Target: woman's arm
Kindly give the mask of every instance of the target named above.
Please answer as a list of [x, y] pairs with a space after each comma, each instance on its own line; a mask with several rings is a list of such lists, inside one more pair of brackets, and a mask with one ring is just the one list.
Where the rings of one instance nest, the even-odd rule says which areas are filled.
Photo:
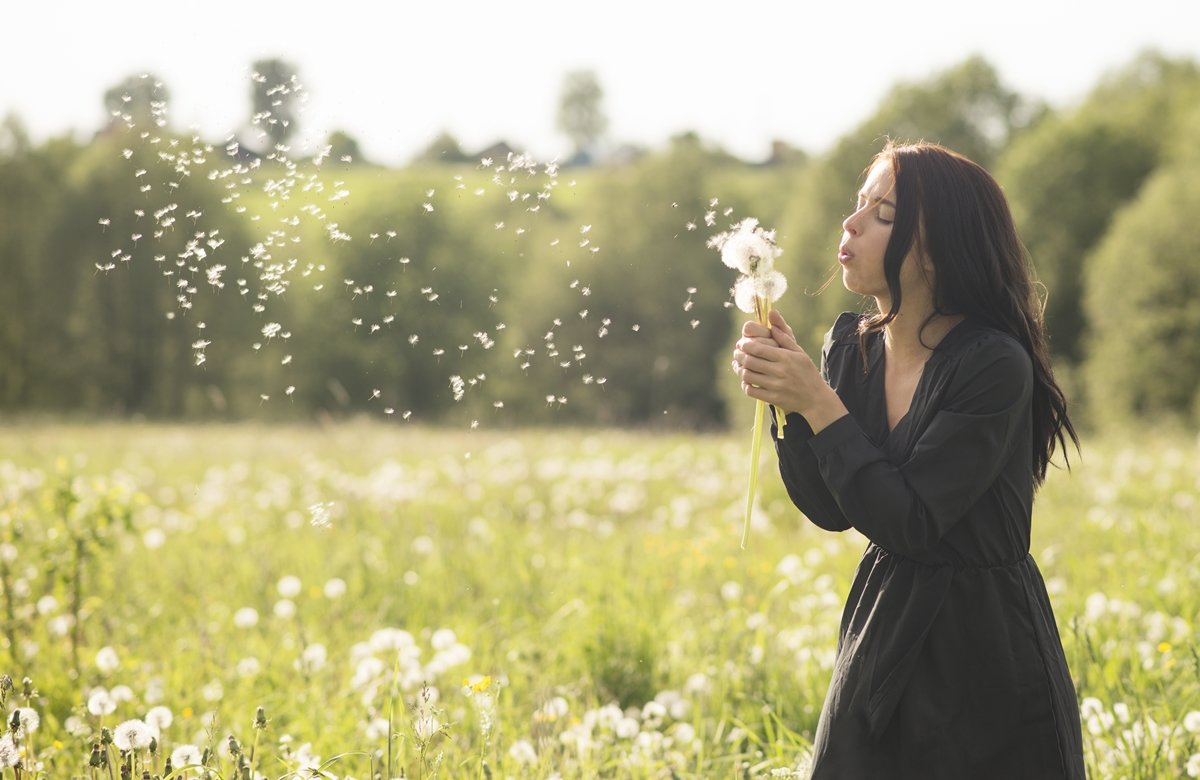
[[780, 475], [793, 504], [812, 522], [819, 527], [831, 531], [844, 531], [851, 527], [825, 481], [818, 461], [809, 444], [814, 434], [808, 423], [800, 414], [787, 414], [784, 439], [775, 438], [776, 429], [772, 423], [772, 431], [778, 457]]
[[986, 337], [961, 358], [942, 405], [917, 441], [908, 460], [900, 466], [890, 461], [849, 416], [837, 420], [808, 441], [825, 482], [848, 523], [885, 549], [922, 560], [995, 481], [1012, 455], [1021, 427], [1029, 425], [1033, 380], [1031, 360], [1020, 345], [1006, 338]]
[[[778, 312], [773, 312], [771, 328], [755, 322], [748, 322], [743, 329], [743, 337], [734, 353], [734, 368], [742, 378], [744, 392], [751, 397], [764, 390], [763, 385], [784, 387], [804, 383], [809, 393], [820, 393], [824, 396], [826, 413], [822, 418], [811, 410], [812, 420], [793, 412], [788, 414], [784, 439], [778, 439], [774, 418], [772, 418], [772, 437], [775, 442], [781, 478], [793, 503], [817, 526], [830, 531], [843, 531], [850, 527], [826, 484], [809, 442], [814, 437], [814, 428], [820, 429], [847, 412], [841, 400], [829, 386], [829, 352], [835, 333], [851, 330], [858, 317], [846, 313], [827, 333], [821, 356], [820, 372], [796, 342], [790, 328]], [[755, 340], [768, 347], [773, 357], [792, 361], [792, 365], [779, 367], [755, 360], [743, 350], [759, 351], [750, 342]], [[753, 371], [753, 365], [769, 372], [761, 375]], [[784, 399], [772, 398], [773, 403]]]

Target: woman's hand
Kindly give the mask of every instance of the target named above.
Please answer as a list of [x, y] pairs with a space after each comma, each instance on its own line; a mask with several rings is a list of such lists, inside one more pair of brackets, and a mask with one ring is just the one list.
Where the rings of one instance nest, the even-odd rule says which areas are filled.
[[822, 378], [816, 365], [796, 341], [792, 330], [778, 310], [771, 310], [769, 328], [755, 321], [747, 322], [733, 352], [733, 370], [741, 378], [742, 390], [749, 397], [767, 402], [786, 412], [798, 412], [807, 420], [815, 433], [847, 413], [840, 399]]

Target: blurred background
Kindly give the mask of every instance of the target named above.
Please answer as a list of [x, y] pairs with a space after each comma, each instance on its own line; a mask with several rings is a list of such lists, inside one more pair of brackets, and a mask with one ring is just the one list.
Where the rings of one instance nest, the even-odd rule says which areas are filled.
[[862, 171], [887, 138], [940, 141], [990, 168], [1005, 188], [1043, 289], [1057, 369], [1085, 426], [1149, 420], [1193, 426], [1200, 422], [1200, 144], [1200, 6], [1181, 0], [1152, 0], [1120, 13], [1023, 0], [985, 11], [949, 3], [739, 4], [736, 15], [720, 4], [548, 3], [341, 4], [314, 12], [280, 4], [210, 3], [200, 10], [134, 1], [80, 9], [31, 3], [7, 11], [14, 32], [0, 54], [0, 410], [5, 418], [326, 419], [363, 415], [473, 427], [561, 423], [721, 429], [743, 412], [726, 358], [742, 315], [727, 306], [732, 278], [705, 240], [748, 215], [777, 230], [791, 289], [780, 305], [812, 351], [838, 312], [868, 305], [842, 291], [834, 251]]

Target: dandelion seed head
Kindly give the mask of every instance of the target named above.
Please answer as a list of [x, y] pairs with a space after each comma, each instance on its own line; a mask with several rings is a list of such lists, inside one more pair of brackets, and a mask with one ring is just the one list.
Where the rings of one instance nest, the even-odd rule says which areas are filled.
[[96, 716], [105, 716], [110, 714], [115, 711], [117, 704], [116, 700], [107, 689], [101, 688], [97, 688], [89, 696], [86, 706], [89, 713]]
[[143, 721], [139, 719], [131, 719], [120, 724], [112, 731], [113, 743], [120, 751], [139, 751], [147, 749], [154, 735], [150, 727]]
[[115, 650], [109, 646], [105, 646], [98, 651], [95, 658], [95, 662], [98, 669], [103, 673], [110, 673], [116, 670], [120, 665], [120, 660]]
[[200, 765], [202, 758], [201, 753], [198, 747], [192, 744], [184, 744], [176, 747], [172, 752], [170, 758], [171, 764], [174, 770], [178, 770], [184, 767]]
[[148, 711], [145, 717], [146, 724], [154, 730], [157, 734], [161, 735], [161, 732], [169, 727], [173, 721], [173, 712], [168, 708], [162, 705], [154, 707]]
[[258, 611], [251, 607], [242, 607], [235, 612], [233, 618], [234, 626], [240, 629], [247, 629], [255, 627], [258, 623], [259, 617]]
[[285, 598], [293, 598], [300, 594], [302, 587], [301, 579], [293, 575], [286, 575], [278, 581], [276, 588], [279, 595]]

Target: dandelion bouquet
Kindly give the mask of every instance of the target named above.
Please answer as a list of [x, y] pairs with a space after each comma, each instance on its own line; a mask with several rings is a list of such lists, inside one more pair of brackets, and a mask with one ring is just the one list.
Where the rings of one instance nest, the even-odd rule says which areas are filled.
[[[776, 245], [774, 230], [764, 230], [755, 218], [746, 218], [728, 230], [709, 239], [708, 246], [719, 250], [723, 264], [741, 272], [732, 291], [735, 303], [740, 310], [755, 315], [758, 322], [769, 327], [769, 316], [772, 304], [786, 292], [787, 282], [783, 274], [774, 269], [774, 261], [783, 251]], [[751, 449], [750, 475], [741, 547], [745, 548], [750, 526], [757, 484], [765, 403], [758, 399], [756, 406]], [[778, 435], [782, 439], [786, 422], [784, 413], [777, 407], [772, 407], [776, 422]]]

